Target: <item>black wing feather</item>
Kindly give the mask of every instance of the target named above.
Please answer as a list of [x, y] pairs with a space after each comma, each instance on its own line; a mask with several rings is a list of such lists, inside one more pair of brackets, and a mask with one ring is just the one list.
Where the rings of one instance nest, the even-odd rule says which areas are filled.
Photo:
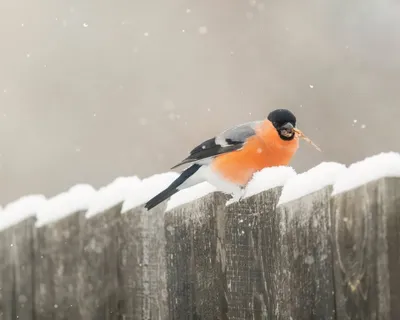
[[239, 149], [243, 147], [243, 142], [239, 141], [228, 140], [225, 142], [230, 143], [226, 146], [221, 146], [215, 142], [215, 138], [212, 138], [205, 141], [201, 144], [196, 147], [190, 152], [189, 156], [179, 163], [171, 168], [172, 169], [185, 164], [216, 156], [225, 153], [234, 151]]
[[220, 155], [226, 153], [238, 150], [242, 148], [248, 138], [256, 134], [256, 128], [262, 121], [253, 121], [236, 126], [223, 132], [217, 137], [209, 139], [205, 141], [191, 150], [189, 156], [179, 163], [171, 168], [172, 169], [185, 164]]
[[190, 152], [190, 156], [194, 155], [207, 149], [211, 149], [216, 147], [217, 145], [215, 142], [215, 138], [212, 138], [205, 141], [191, 150]]

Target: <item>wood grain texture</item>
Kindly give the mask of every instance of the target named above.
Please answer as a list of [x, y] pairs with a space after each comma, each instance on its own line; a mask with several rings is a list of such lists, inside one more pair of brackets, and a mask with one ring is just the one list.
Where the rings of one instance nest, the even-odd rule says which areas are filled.
[[120, 299], [122, 298], [121, 289], [122, 282], [120, 278], [119, 267], [119, 241], [121, 216], [120, 213], [122, 205], [119, 204], [86, 220], [80, 234], [82, 238], [81, 245], [81, 260], [78, 266], [78, 296], [80, 312], [82, 319], [107, 320], [120, 319]]
[[168, 319], [167, 304], [166, 270], [165, 253], [164, 216], [165, 202], [159, 206], [149, 211], [141, 207], [128, 211], [122, 215], [122, 220], [120, 236], [120, 273], [123, 295], [123, 319], [135, 319], [151, 320], [155, 319], [159, 320]]
[[329, 189], [325, 189], [294, 203], [283, 206], [277, 211], [276, 207], [282, 188], [276, 188], [225, 207], [226, 198], [216, 193], [166, 213], [166, 226], [168, 266], [168, 281], [170, 296], [170, 319], [291, 319], [320, 319], [334, 319], [333, 282], [331, 268], [331, 259], [329, 228]]
[[337, 315], [337, 319], [383, 319], [400, 319], [400, 199], [400, 178], [387, 178], [369, 183], [358, 188], [336, 196], [331, 199], [334, 254], [334, 269]]
[[[197, 319], [195, 302], [194, 289], [195, 276], [193, 273], [193, 253], [192, 249], [193, 245], [193, 226], [191, 222], [192, 204], [190, 206], [186, 205], [165, 213], [166, 258], [169, 317], [169, 319]], [[198, 204], [201, 199], [195, 202]]]
[[12, 233], [11, 229], [7, 229], [0, 232], [0, 320], [11, 320], [15, 318], [15, 310], [16, 308], [14, 304], [15, 300], [15, 294], [13, 276], [14, 278], [14, 273], [12, 261], [12, 253], [11, 249], [12, 239]]
[[0, 320], [7, 320], [15, 319], [26, 320], [34, 319], [34, 301], [35, 297], [34, 286], [34, 266], [32, 262], [34, 258], [34, 230], [35, 218], [29, 218], [5, 230], [0, 233], [0, 306]]
[[280, 290], [277, 291], [276, 300], [280, 310], [276, 317], [283, 319], [320, 319], [331, 320], [335, 319], [335, 305], [331, 238], [330, 211], [329, 201], [332, 187], [327, 187], [296, 200], [278, 207], [276, 212], [279, 217], [280, 244], [277, 248], [280, 252], [280, 257], [282, 269], [279, 279]]
[[225, 231], [226, 269], [228, 308], [229, 319], [272, 319], [275, 311], [274, 299], [275, 283], [276, 265], [269, 265], [274, 261], [279, 262], [275, 246], [278, 242], [279, 224], [276, 224], [275, 209], [282, 188], [276, 188], [243, 200], [226, 207], [225, 224]]
[[219, 232], [219, 224], [223, 222], [223, 208], [227, 198], [222, 193], [212, 193], [194, 202], [183, 205], [165, 214], [165, 228], [167, 244], [166, 248], [169, 303], [169, 319], [227, 319], [226, 283], [225, 279], [223, 237]]
[[35, 268], [35, 294], [36, 298], [35, 305], [36, 315], [37, 319], [44, 320], [72, 319], [76, 320], [83, 319], [80, 313], [78, 283], [79, 266], [82, 262], [81, 251], [81, 234], [85, 220], [84, 212], [78, 212], [63, 219], [36, 229]]

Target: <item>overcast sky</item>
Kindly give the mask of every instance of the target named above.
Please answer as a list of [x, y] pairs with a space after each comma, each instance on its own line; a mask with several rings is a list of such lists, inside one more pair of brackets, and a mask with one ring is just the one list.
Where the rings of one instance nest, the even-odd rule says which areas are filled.
[[50, 197], [78, 183], [89, 183], [97, 188], [121, 176], [138, 175], [142, 177], [165, 171], [185, 157], [191, 148], [236, 123], [265, 118], [274, 108], [289, 108], [297, 115], [299, 127], [324, 149], [322, 154], [303, 142], [292, 164], [296, 171], [301, 172], [323, 161], [335, 161], [347, 164], [382, 151], [400, 151], [398, 124], [400, 117], [400, 2], [381, 0], [349, 0], [345, 1], [321, 0], [243, 0], [105, 1], [18, 0], [0, 1], [0, 205], [27, 194], [40, 192]]

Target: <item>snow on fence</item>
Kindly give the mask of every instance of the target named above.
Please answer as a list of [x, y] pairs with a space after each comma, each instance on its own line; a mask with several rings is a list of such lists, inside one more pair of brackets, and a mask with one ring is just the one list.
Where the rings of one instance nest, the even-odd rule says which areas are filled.
[[139, 319], [400, 319], [400, 154], [387, 153], [374, 156], [348, 167], [335, 163], [323, 163], [307, 172], [296, 175], [293, 169], [286, 167], [267, 169], [257, 174], [249, 186], [247, 196], [243, 201], [226, 203], [227, 197], [205, 183], [177, 194], [171, 200], [148, 212], [141, 205], [172, 180], [177, 173], [168, 173], [141, 180], [135, 177], [117, 179], [110, 185], [97, 191], [87, 185], [79, 185], [51, 199], [38, 195], [28, 196], [4, 207], [0, 214], [0, 319]]

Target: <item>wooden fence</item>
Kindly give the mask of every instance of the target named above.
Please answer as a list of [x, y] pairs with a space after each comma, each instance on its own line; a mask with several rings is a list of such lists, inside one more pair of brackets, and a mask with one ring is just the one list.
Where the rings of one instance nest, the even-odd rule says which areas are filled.
[[149, 212], [139, 207], [121, 215], [121, 204], [89, 219], [85, 219], [85, 212], [78, 212], [54, 223], [35, 228], [35, 218], [28, 219], [0, 233], [0, 320], [29, 319], [43, 320], [50, 319], [92, 320], [111, 319], [258, 319], [400, 319], [400, 178], [383, 178], [331, 198], [332, 187], [327, 187], [294, 201], [277, 206], [281, 188], [275, 188], [225, 207], [226, 196], [216, 192], [165, 213], [165, 204]]

